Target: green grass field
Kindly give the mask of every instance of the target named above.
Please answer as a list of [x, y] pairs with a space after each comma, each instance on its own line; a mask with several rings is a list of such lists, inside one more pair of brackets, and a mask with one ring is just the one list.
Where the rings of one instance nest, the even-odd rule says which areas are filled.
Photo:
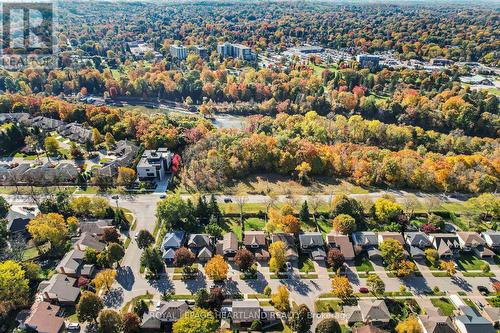
[[358, 255], [355, 259], [355, 266], [357, 271], [361, 273], [363, 273], [367, 271], [372, 272], [370, 271], [374, 271], [373, 265], [371, 263], [368, 258], [359, 256]]
[[443, 298], [435, 298], [431, 299], [432, 304], [439, 309], [443, 315], [448, 316], [452, 315], [455, 308], [449, 299], [447, 298], [441, 297]]
[[484, 261], [472, 255], [466, 254], [461, 254], [457, 259], [456, 261], [459, 267], [464, 270], [468, 271], [475, 270], [481, 270], [483, 265], [486, 263]]
[[329, 312], [339, 312], [343, 309], [342, 308], [340, 304], [340, 301], [334, 300], [318, 300], [314, 302], [315, 310], [315, 311], [320, 313]]

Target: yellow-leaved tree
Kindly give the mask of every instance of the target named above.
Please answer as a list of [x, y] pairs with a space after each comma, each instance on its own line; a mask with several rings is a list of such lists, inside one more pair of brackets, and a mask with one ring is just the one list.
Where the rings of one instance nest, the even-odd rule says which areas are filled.
[[222, 256], [218, 255], [217, 255], [208, 261], [205, 267], [205, 272], [207, 276], [216, 281], [226, 280], [229, 267], [227, 263]]
[[285, 285], [280, 285], [277, 290], [276, 294], [272, 294], [271, 298], [273, 305], [277, 310], [282, 312], [286, 312], [290, 310], [289, 293], [288, 289]]
[[60, 245], [64, 241], [68, 234], [68, 226], [64, 218], [61, 214], [53, 213], [46, 214], [39, 214], [29, 222], [27, 228], [33, 239], [35, 243], [40, 244], [44, 242], [49, 241], [52, 246], [56, 246]]

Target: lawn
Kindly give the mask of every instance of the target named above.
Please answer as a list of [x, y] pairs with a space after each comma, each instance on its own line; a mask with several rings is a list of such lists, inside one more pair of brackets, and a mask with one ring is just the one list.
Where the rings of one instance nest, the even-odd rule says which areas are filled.
[[224, 225], [222, 226], [225, 232], [233, 231], [237, 236], [238, 240], [241, 241], [242, 239], [242, 229], [239, 222], [239, 219], [230, 218], [224, 220]]
[[320, 313], [323, 312], [339, 312], [343, 309], [342, 308], [340, 304], [340, 301], [336, 300], [318, 300], [314, 302], [315, 310], [315, 311]]
[[449, 299], [447, 298], [441, 297], [443, 298], [435, 298], [431, 299], [432, 304], [439, 309], [443, 315], [448, 316], [452, 315], [455, 308]]
[[23, 253], [23, 260], [30, 260], [37, 257], [39, 253], [37, 248], [35, 247], [28, 247]]
[[301, 273], [308, 273], [315, 272], [315, 269], [313, 261], [309, 258], [308, 257], [300, 256], [298, 266]]
[[477, 270], [478, 271], [482, 269], [482, 267], [480, 267], [486, 263], [482, 260], [472, 255], [462, 253], [457, 259], [456, 261], [459, 267], [463, 270], [469, 271], [473, 270]]
[[131, 311], [131, 307], [132, 307], [138, 302], [141, 300], [145, 300], [147, 304], [153, 297], [153, 295], [148, 293], [146, 293], [146, 294], [138, 296], [135, 297], [124, 305], [121, 310], [122, 313], [126, 313]]
[[369, 272], [374, 271], [373, 265], [371, 263], [369, 259], [365, 257], [357, 256], [355, 259], [355, 266], [357, 271], [361, 273]]
[[265, 220], [257, 218], [249, 218], [244, 221], [244, 225], [245, 231], [256, 231], [263, 230], [265, 225]]

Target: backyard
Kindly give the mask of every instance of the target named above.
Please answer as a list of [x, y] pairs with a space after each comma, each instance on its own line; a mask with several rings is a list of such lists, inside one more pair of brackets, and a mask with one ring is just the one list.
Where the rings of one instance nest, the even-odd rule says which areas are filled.
[[457, 263], [460, 269], [467, 271], [478, 271], [482, 270], [482, 266], [486, 263], [484, 261], [474, 256], [475, 255], [461, 253], [461, 254], [456, 260]]
[[455, 308], [454, 306], [448, 298], [440, 297], [442, 298], [432, 298], [431, 300], [432, 304], [436, 307], [441, 310], [442, 315], [448, 316], [452, 315]]

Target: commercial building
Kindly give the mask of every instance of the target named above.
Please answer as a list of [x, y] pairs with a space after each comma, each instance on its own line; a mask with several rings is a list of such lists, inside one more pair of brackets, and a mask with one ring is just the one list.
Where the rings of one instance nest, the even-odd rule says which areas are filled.
[[187, 48], [182, 45], [171, 45], [169, 50], [172, 57], [175, 58], [182, 60], [186, 59], [187, 57]]
[[241, 44], [233, 44], [225, 42], [227, 43], [217, 45], [217, 51], [222, 58], [232, 57], [233, 58], [237, 58], [249, 61], [255, 59], [254, 55], [249, 47]]
[[379, 67], [380, 57], [376, 55], [363, 54], [357, 56], [356, 59], [359, 63], [362, 68], [368, 68], [371, 70], [375, 70]]

